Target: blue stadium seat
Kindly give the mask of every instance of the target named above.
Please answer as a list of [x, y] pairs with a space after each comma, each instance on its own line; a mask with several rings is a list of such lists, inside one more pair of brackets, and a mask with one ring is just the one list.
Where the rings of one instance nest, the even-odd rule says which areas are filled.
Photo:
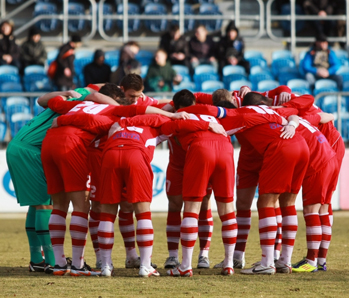
[[[342, 127], [341, 134], [344, 141], [347, 142], [349, 139], [349, 115], [347, 114], [343, 115], [341, 115], [342, 117]], [[335, 126], [338, 127], [337, 124], [338, 121], [335, 121]]]
[[248, 86], [248, 87], [252, 88], [252, 83], [250, 81], [246, 80], [237, 80], [239, 81], [234, 81], [230, 83], [229, 90], [234, 91], [238, 91], [243, 86]]
[[252, 73], [250, 74], [249, 79], [251, 81], [252, 85], [252, 90], [257, 90], [258, 88], [258, 84], [260, 81], [267, 80], [274, 80], [273, 76], [268, 72], [267, 71], [265, 72], [260, 72], [252, 74]]
[[[85, 14], [85, 10], [84, 5], [79, 3], [73, 2], [69, 2], [68, 5], [68, 13], [69, 15], [78, 16], [84, 16]], [[78, 19], [74, 20], [69, 20], [68, 23], [68, 30], [72, 32], [76, 32], [81, 31], [84, 29], [85, 25], [85, 19]]]
[[258, 86], [257, 91], [260, 92], [265, 92], [274, 89], [280, 85], [278, 81], [272, 80], [265, 80], [258, 82]]
[[54, 49], [56, 50], [52, 50], [47, 53], [47, 62], [46, 60], [47, 65], [49, 65], [57, 58], [59, 51], [58, 49]]
[[284, 67], [279, 70], [278, 79], [280, 85], [287, 85], [287, 83], [289, 80], [296, 79], [301, 79], [301, 76], [297, 68], [295, 67]]
[[7, 130], [7, 126], [5, 121], [4, 123], [4, 121], [0, 120], [0, 140], [2, 143], [5, 139], [6, 134]]
[[262, 52], [254, 50], [249, 50], [244, 52], [244, 58], [250, 63], [250, 67], [258, 66], [263, 67], [267, 67], [267, 62], [265, 58], [263, 56]]
[[37, 99], [38, 99], [37, 97], [34, 101], [33, 112], [34, 112], [34, 116], [36, 116], [41, 113], [41, 112], [45, 110], [43, 107], [38, 104]]
[[[109, 3], [104, 3], [103, 6], [103, 15], [106, 16], [110, 16], [114, 14], [112, 5], [108, 4]], [[111, 19], [104, 19], [103, 22], [103, 29], [106, 31], [108, 31], [112, 29], [114, 24], [114, 21]], [[97, 5], [97, 10], [99, 6], [100, 5]], [[98, 15], [98, 10], [97, 12], [97, 17]]]
[[196, 92], [197, 90], [195, 83], [191, 82], [182, 82], [178, 85], [174, 85], [173, 88], [173, 92], [177, 92], [183, 89], [187, 89], [192, 92]]
[[225, 86], [226, 90], [227, 89], [230, 87], [230, 83], [234, 81], [247, 80], [247, 76], [244, 74], [237, 73], [233, 73], [226, 76], [223, 76], [223, 82]]
[[[186, 31], [190, 31], [194, 30], [195, 26], [195, 20], [193, 19], [186, 19], [184, 23], [184, 30]], [[187, 4], [185, 4], [184, 7], [184, 14], [187, 15], [194, 15], [194, 12], [191, 5]], [[178, 15], [179, 13], [179, 4], [177, 3], [172, 6], [172, 14], [174, 15]], [[173, 20], [172, 23], [175, 24], [179, 24], [179, 21], [175, 20]]]
[[[128, 28], [129, 32], [133, 32], [139, 30], [140, 26], [140, 20], [138, 19], [129, 19], [128, 22]], [[136, 15], [140, 14], [140, 9], [138, 5], [130, 3], [128, 3], [128, 14], [131, 15]], [[123, 13], [123, 4], [118, 4], [117, 7], [117, 14], [122, 15]], [[123, 22], [122, 20], [118, 21], [120, 20], [117, 21], [117, 25], [121, 30], [123, 27]]]
[[20, 83], [20, 77], [19, 75], [9, 74], [1, 74], [0, 77], [0, 85], [4, 83], [11, 82]]
[[334, 51], [336, 55], [340, 61], [343, 67], [344, 66], [349, 66], [349, 56], [348, 51], [340, 49], [336, 49], [338, 50], [334, 50]]
[[222, 70], [223, 76], [223, 82], [226, 88], [228, 89], [232, 81], [241, 80], [246, 80], [247, 78], [246, 72], [244, 68], [244, 67], [237, 65], [226, 65], [228, 66], [224, 66]]
[[93, 51], [88, 49], [83, 49], [85, 50], [76, 51], [75, 54], [75, 58], [74, 62], [75, 72], [77, 76], [78, 76], [82, 73], [84, 66], [93, 61], [94, 53]]
[[217, 90], [218, 89], [222, 89], [224, 88], [224, 84], [220, 81], [213, 80], [210, 80], [202, 82], [201, 89], [202, 92], [211, 93]]
[[292, 79], [287, 82], [287, 86], [291, 89], [293, 93], [306, 94], [312, 94], [309, 83], [306, 80], [302, 79]]
[[316, 95], [322, 92], [337, 92], [339, 91], [337, 85], [338, 84], [334, 81], [329, 79], [320, 79], [315, 82], [315, 87], [313, 92], [315, 96]]
[[149, 66], [154, 58], [154, 53], [150, 51], [144, 50], [140, 50], [135, 57], [135, 59], [139, 61], [142, 65], [147, 65]]
[[105, 54], [105, 63], [111, 66], [112, 67], [116, 66], [116, 68], [119, 64], [120, 51], [119, 50], [115, 50], [113, 51], [107, 51]]
[[193, 78], [196, 85], [197, 90], [200, 90], [203, 82], [212, 80], [215, 81], [219, 81], [219, 77], [218, 74], [214, 73], [201, 73], [199, 74], [194, 74]]
[[349, 80], [349, 66], [341, 66], [337, 72], [335, 73], [342, 76], [343, 80], [343, 82], [348, 82]]
[[16, 113], [11, 116], [10, 123], [11, 136], [14, 137], [22, 127], [28, 123], [33, 117], [34, 116], [28, 113]]
[[38, 73], [30, 73], [32, 74], [25, 75], [23, 79], [24, 83], [24, 87], [26, 91], [31, 92], [48, 92], [53, 90], [50, 79], [49, 78], [46, 74]]
[[289, 50], [278, 50], [273, 52], [272, 53], [272, 61], [278, 59], [283, 58], [287, 58], [294, 59], [292, 52]]
[[141, 67], [141, 72], [140, 76], [144, 79], [146, 77], [148, 70], [149, 66], [148, 65], [144, 65], [142, 66]]
[[244, 52], [244, 57], [245, 59], [254, 58], [264, 58], [263, 55], [263, 53], [259, 51], [255, 50], [248, 50]]
[[167, 26], [167, 20], [165, 16], [166, 16], [167, 12], [165, 5], [157, 3], [149, 3], [145, 5], [144, 12], [145, 15], [162, 15], [165, 17], [161, 19], [151, 20], [145, 20], [145, 25], [147, 29], [157, 33], [157, 32], [161, 32], [166, 30]]
[[11, 75], [9, 74], [18, 75], [19, 73], [19, 71], [17, 67], [10, 65], [1, 65], [0, 68], [0, 75], [6, 74]]
[[182, 76], [182, 81], [185, 81], [190, 82], [191, 80], [191, 78], [188, 67], [183, 65], [174, 65], [171, 67], [175, 70], [176, 74], [178, 74]]
[[[37, 2], [34, 8], [34, 17], [41, 15], [47, 15], [51, 16], [53, 15], [57, 15], [57, 7], [55, 4], [49, 3]], [[36, 21], [36, 25], [41, 31], [48, 32], [55, 30], [57, 27], [57, 19], [43, 19], [37, 22]]]
[[273, 75], [277, 77], [278, 76], [281, 69], [286, 67], [291, 68], [295, 68], [296, 66], [296, 64], [293, 58], [286, 57], [282, 58], [272, 59], [271, 67]]
[[29, 65], [31, 66], [27, 66], [24, 70], [24, 76], [31, 74], [46, 74], [46, 71], [44, 66], [38, 65]]
[[194, 74], [199, 75], [197, 74], [210, 73], [217, 74], [217, 70], [214, 66], [210, 65], [202, 64], [204, 65], [201, 65], [197, 66], [194, 70]]
[[261, 73], [269, 73], [271, 76], [272, 74], [271, 70], [267, 67], [263, 67], [263, 66], [256, 65], [256, 66], [251, 67], [250, 72], [250, 74], [254, 74]]
[[[204, 3], [200, 5], [199, 11], [199, 15], [221, 15], [223, 14], [219, 11], [219, 7], [217, 5], [208, 3]], [[218, 20], [200, 20], [200, 23], [204, 25], [208, 31], [216, 31], [220, 30], [222, 25], [222, 20], [220, 19], [216, 19]]]
[[8, 121], [10, 121], [12, 115], [16, 113], [30, 113], [30, 107], [28, 98], [24, 97], [8, 97], [6, 100], [6, 104], [4, 108], [6, 115], [7, 122]]
[[[321, 109], [325, 112], [330, 113], [337, 113], [337, 106], [338, 108], [337, 100], [337, 96], [331, 95], [326, 96], [322, 97], [319, 104]], [[348, 113], [348, 108], [347, 101], [345, 97], [342, 97], [341, 102], [341, 113]]]

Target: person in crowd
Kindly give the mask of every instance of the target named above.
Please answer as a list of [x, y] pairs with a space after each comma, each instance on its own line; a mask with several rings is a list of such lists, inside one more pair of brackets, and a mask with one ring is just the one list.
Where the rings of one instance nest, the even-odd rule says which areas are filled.
[[216, 45], [212, 38], [208, 34], [206, 27], [201, 24], [196, 27], [195, 32], [195, 36], [190, 39], [189, 44], [190, 63], [193, 71], [196, 67], [201, 64], [210, 64], [214, 66], [218, 71], [218, 63], [216, 57]]
[[73, 80], [75, 73], [74, 65], [75, 55], [74, 53], [75, 49], [81, 46], [81, 37], [78, 35], [72, 35], [70, 41], [60, 47], [58, 55], [56, 59], [57, 67], [53, 80], [58, 89], [63, 91], [69, 89], [74, 88], [74, 84]]
[[41, 41], [41, 37], [40, 32], [36, 27], [32, 27], [29, 31], [27, 40], [21, 45], [21, 64], [23, 71], [27, 66], [34, 65], [40, 65], [44, 66], [47, 58], [47, 53], [44, 45]]
[[239, 34], [239, 29], [235, 26], [235, 22], [231, 21], [228, 25], [226, 29], [226, 36], [222, 37], [219, 43], [219, 50], [220, 64], [221, 68], [227, 65], [239, 65], [244, 67], [247, 74], [248, 74], [250, 69], [250, 65], [248, 61], [244, 59], [244, 51], [245, 45], [243, 39]]
[[129, 59], [128, 61], [119, 66], [116, 70], [117, 71], [112, 72], [110, 80], [112, 84], [113, 83], [119, 85], [124, 77], [129, 74], [135, 74], [140, 75], [141, 73], [141, 64], [138, 60], [134, 59]]
[[20, 68], [20, 49], [16, 42], [16, 40], [13, 34], [13, 29], [14, 25], [12, 21], [6, 20], [0, 24], [0, 65], [12, 65], [17, 67]]
[[319, 79], [331, 79], [336, 81], [338, 87], [341, 91], [343, 82], [342, 76], [336, 75], [336, 71], [340, 68], [341, 64], [335, 53], [328, 44], [327, 37], [322, 34], [318, 34], [314, 44], [306, 54], [303, 60], [303, 66], [305, 73], [305, 77], [312, 87], [314, 87], [315, 81]]
[[120, 56], [119, 63], [119, 67], [125, 64], [127, 64], [128, 61], [132, 59], [135, 59], [135, 57], [138, 53], [140, 49], [140, 47], [138, 43], [134, 41], [128, 41], [120, 50]]
[[172, 65], [184, 65], [189, 67], [189, 59], [188, 61], [189, 53], [188, 44], [184, 36], [180, 34], [179, 25], [172, 25], [169, 31], [162, 35], [160, 41], [159, 48], [164, 49], [168, 55], [168, 59]]
[[169, 61], [167, 61], [167, 54], [164, 49], [160, 49], [156, 51], [154, 61], [149, 67], [145, 80], [145, 86], [148, 91], [157, 92], [163, 92], [172, 91], [172, 84], [179, 84], [183, 78], [180, 75], [176, 74]]
[[86, 85], [91, 84], [102, 83], [109, 82], [111, 73], [111, 69], [109, 65], [105, 63], [105, 56], [104, 52], [100, 49], [97, 49], [94, 54], [94, 57], [93, 62], [90, 63], [85, 66], [83, 71], [84, 75], [85, 83]]

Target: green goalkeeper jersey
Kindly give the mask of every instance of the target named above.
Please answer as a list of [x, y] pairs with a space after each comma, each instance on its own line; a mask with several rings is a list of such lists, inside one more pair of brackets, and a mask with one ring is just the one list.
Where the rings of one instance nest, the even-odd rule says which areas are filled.
[[[60, 115], [54, 112], [48, 108], [42, 112], [31, 120], [23, 127], [20, 130], [16, 135], [13, 140], [19, 142], [23, 142], [29, 145], [37, 147], [41, 149], [42, 143], [46, 135], [47, 130], [51, 127], [53, 119]], [[80, 98], [74, 99], [75, 98], [69, 100], [84, 100], [86, 96], [92, 93], [86, 89], [82, 88], [79, 88], [74, 90], [82, 95]]]

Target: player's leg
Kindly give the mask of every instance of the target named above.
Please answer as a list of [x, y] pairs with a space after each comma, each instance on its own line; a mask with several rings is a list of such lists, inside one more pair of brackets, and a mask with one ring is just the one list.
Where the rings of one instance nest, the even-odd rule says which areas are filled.
[[209, 268], [210, 264], [208, 256], [210, 247], [213, 230], [213, 220], [211, 208], [211, 204], [210, 199], [212, 191], [210, 187], [202, 202], [201, 209], [199, 214], [198, 225], [198, 236], [200, 243], [200, 251], [198, 259], [198, 263], [197, 268], [202, 269]]
[[101, 206], [100, 202], [91, 200], [91, 209], [89, 213], [89, 217], [88, 226], [90, 234], [91, 239], [96, 257], [96, 267], [97, 269], [101, 269], [101, 258], [99, 245], [98, 238], [98, 228], [100, 221]]
[[100, 222], [98, 229], [98, 239], [102, 264], [101, 265], [101, 276], [111, 276], [113, 272], [112, 253], [114, 242], [114, 224], [116, 216], [118, 209], [118, 204], [101, 204]]
[[332, 233], [332, 228], [331, 224], [328, 210], [329, 208], [329, 204], [322, 204], [319, 211], [321, 226], [322, 232], [322, 236], [318, 257], [318, 270], [326, 271], [327, 270], [326, 261], [327, 254], [329, 247], [331, 239]]
[[279, 259], [280, 257], [280, 253], [282, 242], [282, 216], [279, 204], [279, 201], [277, 201], [275, 205], [275, 211], [277, 223], [277, 232], [276, 239], [274, 247], [274, 259], [275, 261]]
[[234, 274], [234, 263], [233, 258], [237, 235], [237, 224], [234, 209], [233, 198], [216, 197], [217, 208], [220, 219], [222, 223], [222, 231], [221, 229], [223, 243], [225, 252], [225, 257], [224, 259], [221, 273], [224, 275], [230, 275]]

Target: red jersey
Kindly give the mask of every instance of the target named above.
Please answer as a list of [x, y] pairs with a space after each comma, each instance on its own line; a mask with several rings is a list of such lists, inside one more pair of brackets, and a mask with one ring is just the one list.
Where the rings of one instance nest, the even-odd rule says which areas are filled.
[[158, 100], [155, 99], [151, 97], [147, 96], [145, 96], [144, 100], [142, 97], [138, 98], [138, 99], [134, 104], [134, 105], [145, 106], [157, 106], [159, 104]]

